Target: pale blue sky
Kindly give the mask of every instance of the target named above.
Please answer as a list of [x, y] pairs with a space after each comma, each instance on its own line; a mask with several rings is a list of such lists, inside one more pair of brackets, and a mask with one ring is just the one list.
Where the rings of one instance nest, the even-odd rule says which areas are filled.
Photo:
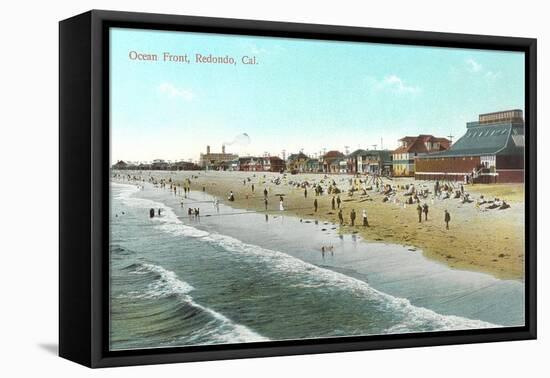
[[[324, 148], [344, 151], [346, 145], [350, 149], [380, 147], [382, 137], [384, 148], [395, 148], [398, 139], [406, 135], [427, 134], [446, 137], [451, 133], [457, 137], [465, 133], [465, 122], [475, 120], [478, 114], [515, 108], [524, 109], [524, 53], [308, 40], [127, 29], [111, 29], [111, 160], [149, 161], [158, 157], [169, 160], [196, 159], [209, 143], [214, 151], [220, 150], [223, 142], [232, 140], [237, 134], [248, 133], [251, 144], [228, 146], [228, 152], [262, 155], [266, 151], [279, 156], [284, 148], [289, 153], [300, 151], [313, 154]], [[194, 60], [196, 54], [235, 57], [237, 65], [197, 64]], [[189, 55], [191, 64], [162, 62], [163, 52]], [[130, 51], [158, 54], [160, 61], [147, 62], [128, 59]], [[243, 65], [241, 61], [243, 55], [256, 56], [258, 65]]]

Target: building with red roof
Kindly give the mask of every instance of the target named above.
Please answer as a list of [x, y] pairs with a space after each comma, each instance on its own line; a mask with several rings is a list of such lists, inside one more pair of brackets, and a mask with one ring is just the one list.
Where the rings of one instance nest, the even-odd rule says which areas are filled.
[[321, 159], [320, 164], [324, 173], [347, 173], [342, 171], [343, 167], [342, 161], [347, 165], [345, 158], [345, 156], [341, 151], [331, 150], [322, 156]]
[[394, 176], [414, 176], [415, 172], [415, 161], [416, 157], [444, 151], [449, 149], [451, 143], [448, 139], [431, 135], [426, 135], [422, 134], [417, 136], [409, 136], [399, 139], [400, 145], [392, 154], [392, 168]]

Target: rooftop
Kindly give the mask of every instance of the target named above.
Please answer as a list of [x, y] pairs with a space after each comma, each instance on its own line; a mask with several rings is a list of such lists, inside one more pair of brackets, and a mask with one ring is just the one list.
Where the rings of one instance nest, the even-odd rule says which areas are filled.
[[[403, 138], [399, 139], [399, 141], [405, 143], [392, 152], [395, 154], [411, 152], [422, 153], [429, 153], [434, 152], [443, 151], [449, 148], [450, 142], [447, 138], [435, 137], [432, 135], [428, 135], [423, 134], [416, 136], [407, 136]], [[428, 149], [427, 143], [438, 143], [439, 145], [437, 149]]]
[[449, 150], [427, 156], [427, 158], [462, 156], [471, 156], [492, 155], [501, 153], [512, 154], [519, 154], [524, 152], [524, 125], [523, 121], [516, 118], [510, 118], [502, 121], [469, 122], [467, 125], [467, 131]]

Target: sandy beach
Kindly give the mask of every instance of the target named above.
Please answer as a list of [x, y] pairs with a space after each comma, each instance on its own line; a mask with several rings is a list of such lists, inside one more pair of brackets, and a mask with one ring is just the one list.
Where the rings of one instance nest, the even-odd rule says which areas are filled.
[[[287, 175], [265, 172], [145, 171], [135, 172], [125, 171], [119, 173], [140, 176], [146, 180], [170, 179], [183, 193], [183, 184], [190, 178], [191, 190], [204, 191], [235, 207], [252, 211], [265, 212], [264, 187], [268, 192], [267, 214], [280, 214], [279, 205], [280, 195], [284, 198], [284, 213], [306, 220], [317, 220], [339, 224], [337, 210], [332, 209], [332, 194], [327, 194], [327, 186], [333, 180], [341, 191], [340, 196], [345, 224], [338, 228], [342, 234], [359, 234], [364, 240], [395, 243], [407, 246], [411, 249], [421, 249], [426, 256], [445, 263], [454, 268], [488, 273], [502, 279], [524, 279], [524, 215], [523, 184], [467, 185], [465, 189], [475, 202], [463, 203], [458, 199], [437, 199], [431, 195], [420, 203], [426, 202], [429, 207], [428, 220], [419, 223], [416, 205], [405, 205], [404, 186], [412, 184], [433, 190], [434, 182], [420, 182], [410, 178], [383, 179], [383, 183], [397, 187], [396, 201], [383, 202], [383, 194], [376, 191], [376, 185], [364, 195], [356, 191], [352, 197], [347, 194], [352, 175], [337, 175], [307, 174]], [[475, 201], [483, 194], [487, 200], [496, 197], [506, 200], [511, 207], [505, 210], [486, 209], [486, 205], [476, 206]], [[296, 185], [306, 181], [310, 184], [321, 184], [324, 190], [322, 195], [316, 197], [314, 187], [308, 186], [306, 198], [303, 188]], [[446, 230], [444, 219], [445, 209], [451, 214], [450, 230]], [[367, 210], [369, 227], [362, 226], [362, 210]], [[353, 208], [356, 214], [355, 226], [351, 226], [350, 213]], [[234, 194], [235, 201], [227, 201], [231, 190]], [[318, 211], [314, 211], [314, 199], [318, 200]], [[364, 188], [371, 183], [363, 183]]]

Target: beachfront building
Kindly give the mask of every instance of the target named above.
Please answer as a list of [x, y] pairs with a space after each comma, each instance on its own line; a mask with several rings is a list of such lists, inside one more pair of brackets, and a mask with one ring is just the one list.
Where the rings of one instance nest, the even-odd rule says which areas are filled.
[[331, 160], [325, 173], [349, 173], [348, 161], [346, 157], [341, 157], [343, 158], [339, 158]]
[[392, 165], [392, 153], [388, 150], [368, 150], [358, 149], [347, 156], [348, 173], [359, 174], [367, 174], [388, 175], [391, 173]]
[[306, 172], [313, 173], [319, 173], [321, 170], [320, 166], [319, 159], [313, 158], [311, 158], [307, 160], [305, 164], [305, 168]]
[[128, 169], [128, 164], [125, 162], [121, 160], [117, 161], [112, 167], [112, 169], [117, 170], [121, 170]]
[[400, 146], [392, 152], [392, 171], [394, 176], [406, 176], [410, 177], [414, 176], [415, 170], [415, 160], [418, 156], [422, 156], [447, 150], [450, 146], [450, 142], [447, 138], [435, 137], [431, 135], [419, 135], [417, 136], [407, 136], [399, 140]]
[[347, 164], [347, 169], [349, 173], [353, 173], [353, 174], [361, 172], [358, 169], [358, 161], [361, 160], [362, 162], [362, 157], [367, 155], [367, 151], [362, 149], [358, 149], [346, 156]]
[[149, 163], [143, 162], [141, 163], [137, 166], [138, 171], [139, 170], [151, 170], [152, 168], [151, 169], [151, 164]]
[[119, 161], [111, 167], [114, 169], [123, 170], [121, 169], [132, 170], [194, 170], [201, 169], [195, 163], [183, 161], [174, 162], [166, 161], [162, 159], [156, 159], [150, 163], [141, 162], [143, 163], [133, 162], [129, 162]]
[[259, 172], [264, 170], [264, 165], [263, 158], [253, 157], [254, 156], [249, 156], [247, 157], [242, 157], [238, 159], [239, 161], [239, 170], [242, 171], [246, 171]]
[[466, 123], [466, 132], [451, 148], [446, 151], [416, 158], [416, 167], [415, 178], [425, 180], [447, 180], [480, 183], [493, 183], [524, 182], [524, 155], [525, 149], [523, 112], [518, 109], [478, 115], [478, 120]]
[[151, 170], [168, 170], [170, 165], [169, 163], [162, 159], [154, 159], [151, 165]]
[[391, 174], [392, 170], [392, 152], [388, 150], [367, 150], [365, 154], [358, 155], [356, 162], [357, 169], [357, 173], [380, 175], [387, 176]]
[[289, 172], [294, 173], [300, 173], [305, 172], [305, 169], [306, 163], [309, 158], [307, 155], [302, 152], [300, 152], [296, 154], [291, 154], [287, 159], [286, 167]]
[[181, 160], [183, 161], [178, 161], [170, 165], [169, 169], [172, 170], [180, 171], [199, 170], [200, 168], [198, 165], [192, 162]]
[[269, 156], [263, 158], [263, 169], [264, 171], [273, 172], [277, 172], [282, 173], [285, 169], [286, 165], [284, 160], [277, 156]]
[[240, 161], [238, 158], [230, 161], [226, 162], [227, 166], [227, 169], [231, 171], [239, 171], [240, 169]]
[[336, 150], [332, 150], [323, 155], [322, 156], [319, 163], [323, 173], [340, 173], [341, 165], [342, 160], [347, 166], [347, 161], [344, 154]]
[[238, 158], [238, 155], [229, 153], [226, 153], [225, 146], [226, 145], [222, 145], [222, 153], [215, 153], [211, 152], [210, 146], [207, 146], [206, 153], [201, 153], [199, 160], [199, 166], [203, 169], [208, 170], [212, 169], [216, 169], [216, 165], [220, 165], [218, 163], [230, 161]]

